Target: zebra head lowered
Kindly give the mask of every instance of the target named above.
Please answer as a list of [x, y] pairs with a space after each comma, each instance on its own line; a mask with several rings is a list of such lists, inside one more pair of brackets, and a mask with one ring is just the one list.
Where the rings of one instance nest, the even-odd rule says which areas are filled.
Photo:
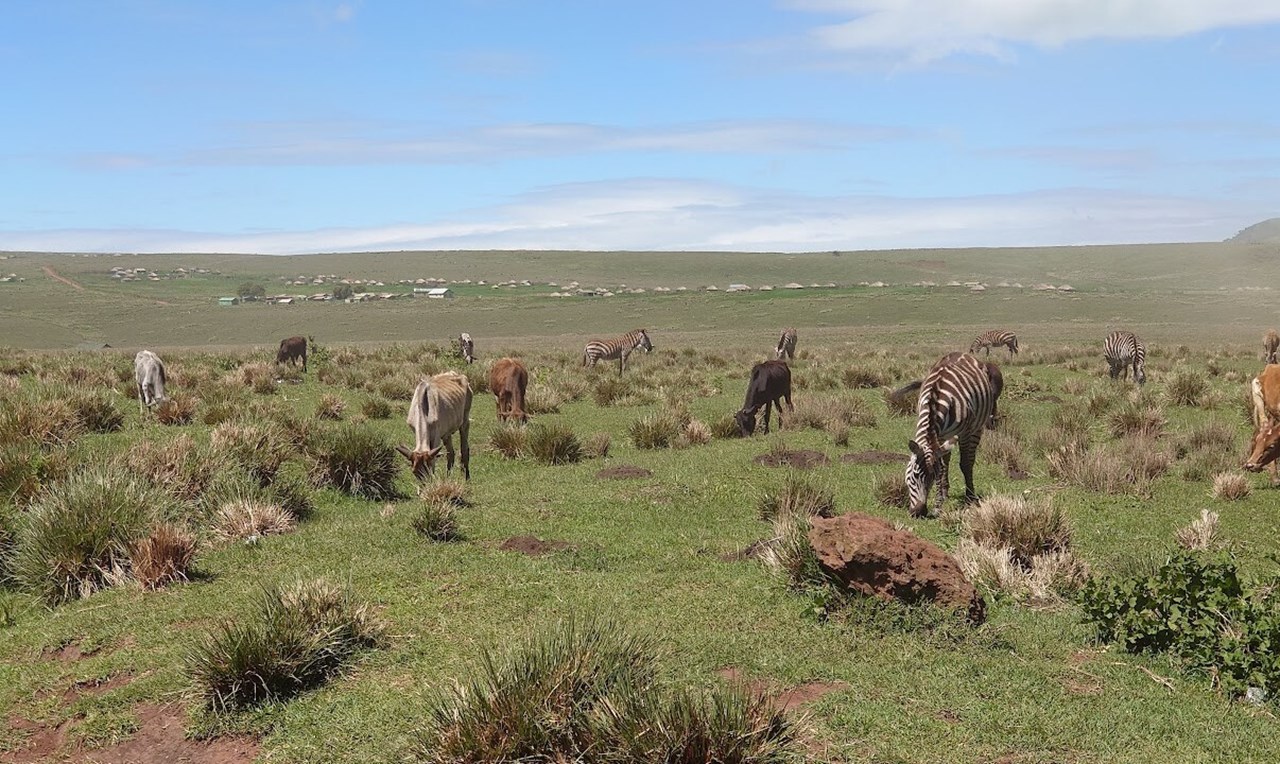
[[953, 439], [940, 444], [935, 441], [933, 445], [923, 444], [911, 439], [908, 444], [911, 454], [906, 467], [905, 478], [907, 489], [908, 509], [912, 515], [917, 517], [926, 515], [928, 498], [936, 482], [946, 479], [944, 461], [957, 442]]

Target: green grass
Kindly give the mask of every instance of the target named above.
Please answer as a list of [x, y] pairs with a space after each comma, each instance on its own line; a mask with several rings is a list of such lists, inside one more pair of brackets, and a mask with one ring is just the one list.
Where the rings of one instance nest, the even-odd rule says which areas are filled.
[[[1183, 467], [1205, 449], [1241, 450], [1249, 431], [1237, 404], [1246, 379], [1257, 371], [1265, 303], [1233, 289], [1256, 280], [1255, 249], [1221, 247], [1223, 293], [1185, 248], [1064, 249], [1027, 263], [1025, 251], [811, 255], [771, 259], [757, 255], [582, 257], [548, 253], [459, 256], [329, 256], [319, 259], [173, 257], [173, 263], [219, 262], [231, 287], [251, 276], [319, 272], [390, 278], [398, 273], [447, 277], [591, 279], [618, 262], [627, 284], [684, 283], [761, 282], [855, 280], [939, 279], [940, 259], [953, 274], [971, 257], [975, 276], [1074, 284], [1077, 296], [910, 288], [741, 296], [712, 294], [553, 300], [521, 294], [465, 294], [451, 302], [216, 308], [201, 290], [222, 285], [107, 284], [91, 273], [133, 258], [21, 258], [5, 262], [29, 280], [0, 295], [6, 343], [30, 347], [65, 347], [85, 337], [161, 346], [171, 373], [190, 377], [169, 392], [232, 400], [231, 413], [261, 424], [267, 415], [296, 442], [273, 437], [269, 462], [242, 460], [299, 483], [309, 475], [304, 443], [321, 395], [345, 400], [347, 421], [324, 428], [369, 430], [371, 443], [408, 443], [404, 400], [390, 397], [391, 416], [361, 422], [367, 382], [408, 387], [428, 365], [459, 367], [455, 358], [361, 343], [341, 368], [344, 340], [443, 342], [458, 330], [472, 331], [483, 359], [520, 350], [535, 385], [580, 391], [533, 422], [612, 436], [608, 457], [552, 466], [487, 449], [497, 425], [491, 396], [478, 394], [472, 413], [472, 477], [456, 516], [460, 542], [425, 543], [414, 528], [416, 487], [402, 458], [394, 459], [396, 495], [367, 500], [329, 488], [296, 488], [313, 506], [293, 532], [246, 543], [201, 544], [193, 579], [153, 593], [123, 585], [50, 609], [31, 597], [0, 587], [0, 716], [69, 723], [70, 738], [100, 744], [129, 733], [132, 704], [191, 694], [181, 658], [229, 615], [247, 613], [264, 587], [320, 577], [345, 583], [388, 624], [386, 649], [365, 653], [326, 683], [246, 712], [196, 718], [196, 731], [265, 731], [264, 754], [278, 762], [402, 761], [424, 727], [433, 698], [472, 675], [480, 655], [505, 649], [568, 619], [605, 615], [657, 644], [656, 682], [685, 693], [723, 687], [716, 670], [729, 666], [778, 686], [838, 679], [849, 687], [810, 706], [802, 738], [825, 759], [861, 762], [1076, 761], [1268, 761], [1280, 757], [1280, 726], [1269, 713], [1227, 699], [1165, 658], [1099, 652], [1075, 604], [1044, 611], [996, 600], [979, 630], [925, 629], [908, 619], [818, 618], [812, 596], [791, 590], [758, 562], [721, 560], [773, 532], [760, 518], [761, 498], [784, 489], [788, 471], [752, 463], [772, 447], [819, 450], [832, 459], [807, 477], [832, 496], [836, 513], [855, 510], [890, 518], [951, 550], [957, 532], [875, 502], [875, 479], [902, 466], [842, 463], [841, 454], [869, 450], [904, 453], [915, 418], [888, 416], [879, 389], [843, 389], [845, 368], [891, 369], [894, 387], [921, 375], [936, 358], [995, 325], [1016, 328], [1024, 353], [1007, 365], [1001, 411], [1018, 430], [1029, 479], [1014, 480], [980, 448], [976, 476], [979, 493], [1049, 493], [1072, 521], [1072, 549], [1102, 574], [1174, 547], [1173, 534], [1209, 507], [1220, 512], [1219, 536], [1237, 547], [1245, 574], [1264, 575], [1274, 568], [1277, 493], [1261, 475], [1247, 498], [1225, 504], [1210, 497], [1212, 474], [1185, 480]], [[682, 449], [638, 449], [626, 435], [633, 422], [665, 410], [631, 395], [602, 408], [592, 398], [595, 376], [575, 365], [583, 338], [648, 324], [658, 350], [632, 360], [626, 379], [658, 401], [658, 388], [682, 394], [693, 417], [711, 423], [740, 407], [751, 362], [764, 356], [782, 324], [801, 326], [796, 375], [831, 387], [795, 389], [797, 407], [817, 394], [856, 398], [875, 416], [874, 426], [848, 428], [848, 445], [835, 445], [831, 432], [806, 428]], [[1040, 443], [1062, 405], [1078, 405], [1094, 386], [1109, 389], [1098, 346], [1108, 324], [1132, 326], [1150, 345], [1146, 398], [1166, 418], [1160, 443], [1187, 453], [1151, 484], [1149, 497], [1098, 494], [1052, 479]], [[65, 458], [75, 467], [177, 436], [190, 436], [201, 459], [213, 453], [209, 424], [159, 425], [122, 396], [120, 431], [76, 434]], [[217, 386], [244, 361], [268, 361], [280, 336], [311, 333], [333, 353], [301, 382], [262, 396], [241, 385], [231, 397]], [[42, 370], [78, 365], [116, 374], [132, 353], [10, 353], [1, 361]], [[125, 672], [135, 677], [129, 685], [64, 706], [57, 698], [71, 683]], [[1171, 405], [1167, 385], [1183, 370], [1203, 376], [1209, 390], [1195, 405]], [[1110, 409], [1084, 421], [1093, 444], [1115, 444], [1108, 413], [1124, 409], [1131, 388], [1118, 384]], [[536, 558], [498, 549], [503, 540], [523, 535], [567, 542], [569, 547]], [[653, 477], [623, 481], [596, 479], [599, 469], [622, 464], [646, 467]], [[48, 281], [37, 268], [48, 261], [86, 286], [84, 293]], [[23, 397], [65, 381], [16, 375]], [[89, 657], [63, 664], [49, 653], [72, 642]], [[963, 492], [957, 459], [952, 459], [952, 502]], [[324, 368], [352, 370], [321, 383]]]

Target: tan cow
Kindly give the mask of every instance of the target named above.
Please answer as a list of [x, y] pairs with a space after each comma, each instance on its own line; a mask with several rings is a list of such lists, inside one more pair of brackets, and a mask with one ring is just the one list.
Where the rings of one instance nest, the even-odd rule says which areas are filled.
[[433, 471], [434, 462], [443, 446], [447, 454], [447, 471], [451, 471], [454, 465], [453, 433], [460, 434], [461, 462], [465, 477], [469, 480], [469, 414], [472, 402], [472, 392], [467, 376], [453, 371], [448, 371], [422, 379], [416, 387], [412, 397], [406, 421], [415, 433], [415, 448], [411, 451], [402, 445], [395, 448], [409, 461], [415, 478], [422, 480]]
[[524, 405], [529, 372], [521, 361], [509, 357], [501, 359], [494, 363], [489, 372], [489, 389], [496, 396], [498, 420], [503, 422], [516, 421], [527, 424], [528, 416], [524, 409]]
[[1251, 383], [1251, 392], [1255, 430], [1252, 440], [1250, 454], [1243, 467], [1246, 471], [1259, 472], [1269, 464], [1272, 484], [1280, 483], [1276, 460], [1280, 453], [1280, 364], [1268, 364], [1264, 369]]

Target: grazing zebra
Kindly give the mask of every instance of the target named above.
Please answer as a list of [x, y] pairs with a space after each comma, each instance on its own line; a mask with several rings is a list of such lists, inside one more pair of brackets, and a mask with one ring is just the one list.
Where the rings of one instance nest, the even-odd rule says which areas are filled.
[[923, 380], [913, 382], [893, 393], [897, 398], [918, 388], [918, 421], [915, 435], [908, 443], [911, 453], [905, 473], [910, 512], [917, 517], [926, 513], [929, 492], [936, 481], [938, 486], [936, 508], [941, 508], [949, 494], [948, 471], [951, 451], [958, 442], [960, 449], [960, 465], [966, 483], [965, 501], [975, 501], [977, 497], [973, 482], [973, 467], [983, 430], [994, 426], [998, 399], [1003, 387], [1003, 378], [999, 368], [970, 354], [955, 352], [940, 359]]
[[474, 347], [474, 343], [469, 333], [463, 332], [458, 336], [458, 351], [460, 356], [466, 360], [468, 364], [475, 362]]
[[1126, 331], [1114, 331], [1105, 338], [1104, 345], [1104, 357], [1109, 365], [1109, 374], [1111, 379], [1117, 379], [1123, 370], [1124, 378], [1127, 382], [1130, 365], [1132, 368], [1135, 381], [1140, 385], [1145, 384], [1145, 346], [1133, 333]]
[[795, 328], [785, 328], [782, 332], [774, 353], [775, 360], [781, 360], [785, 357], [789, 360], [794, 360], [797, 337], [797, 332]]
[[619, 363], [619, 370], [620, 376], [625, 369], [626, 359], [633, 350], [642, 349], [647, 352], [651, 352], [653, 348], [645, 329], [638, 329], [621, 336], [605, 340], [594, 339], [588, 342], [584, 349], [583, 358], [583, 366], [594, 366], [598, 361], [618, 359]]
[[1277, 363], [1277, 352], [1280, 347], [1280, 334], [1274, 329], [1269, 329], [1264, 337], [1264, 346], [1266, 363], [1271, 364]]
[[992, 347], [1004, 346], [1008, 348], [1011, 358], [1019, 352], [1018, 338], [1013, 332], [1005, 330], [991, 330], [980, 335], [972, 342], [968, 353], [975, 354], [980, 350], [985, 348], [988, 357]]

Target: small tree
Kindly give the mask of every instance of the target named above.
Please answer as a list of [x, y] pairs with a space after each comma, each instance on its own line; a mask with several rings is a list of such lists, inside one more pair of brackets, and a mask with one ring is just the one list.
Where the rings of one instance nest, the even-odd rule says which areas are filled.
[[332, 295], [335, 300], [345, 300], [351, 298], [354, 293], [352, 286], [347, 284], [337, 284], [333, 290]]
[[244, 282], [237, 289], [237, 295], [243, 300], [258, 300], [264, 298], [266, 293], [265, 289], [262, 285], [255, 282]]

